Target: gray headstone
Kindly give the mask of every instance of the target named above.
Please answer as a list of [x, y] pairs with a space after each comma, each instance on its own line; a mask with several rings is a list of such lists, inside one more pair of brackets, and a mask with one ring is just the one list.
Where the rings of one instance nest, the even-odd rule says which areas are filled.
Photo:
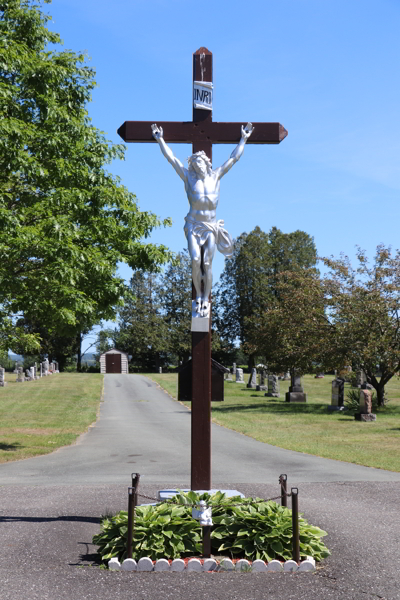
[[23, 371], [22, 367], [18, 367], [17, 372], [17, 377], [16, 381], [19, 382], [24, 382], [25, 380], [23, 373]]
[[251, 375], [250, 373], [249, 380], [247, 386], [247, 388], [255, 389], [257, 385], [257, 373], [256, 368], [252, 368]]
[[243, 374], [243, 369], [239, 368], [236, 368], [236, 383], [244, 383]]
[[5, 369], [2, 367], [0, 367], [0, 387], [3, 387], [7, 385], [7, 382], [5, 380]]
[[276, 375], [269, 375], [268, 378], [268, 392], [264, 396], [280, 398], [279, 389], [279, 383], [278, 376]]
[[301, 382], [301, 376], [294, 372], [291, 376], [291, 386], [289, 386], [289, 390], [286, 394], [286, 402], [303, 403], [307, 401], [307, 398], [302, 387]]
[[233, 369], [232, 372], [235, 376], [236, 372], [236, 364], [234, 361], [233, 365]]

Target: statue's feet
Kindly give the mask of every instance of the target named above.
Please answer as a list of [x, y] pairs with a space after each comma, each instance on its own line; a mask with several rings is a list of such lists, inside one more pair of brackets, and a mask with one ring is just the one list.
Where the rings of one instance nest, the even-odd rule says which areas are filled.
[[208, 300], [202, 302], [202, 307], [201, 316], [206, 317], [210, 316], [209, 315], [210, 309], [210, 304]]
[[202, 304], [201, 297], [197, 297], [199, 298], [196, 298], [196, 313], [202, 315]]

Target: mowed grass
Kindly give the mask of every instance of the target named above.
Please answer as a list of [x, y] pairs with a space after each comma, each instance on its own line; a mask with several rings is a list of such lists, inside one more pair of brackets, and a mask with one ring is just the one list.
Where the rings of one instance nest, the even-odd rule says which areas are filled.
[[0, 463], [46, 454], [62, 446], [72, 444], [80, 434], [86, 431], [89, 425], [95, 421], [102, 396], [103, 384], [103, 374], [93, 374], [63, 373], [45, 377], [36, 381], [16, 383], [16, 374], [6, 373], [7, 386], [0, 388]]
[[[289, 381], [280, 381], [280, 399], [265, 397], [263, 392], [247, 389], [246, 385], [225, 381], [225, 401], [212, 403], [212, 420], [216, 423], [242, 433], [260, 441], [283, 448], [372, 467], [400, 472], [400, 380], [395, 376], [385, 388], [390, 401], [387, 406], [377, 412], [377, 422], [363, 423], [355, 421], [354, 416], [344, 413], [328, 413], [326, 406], [330, 404], [332, 375], [327, 375], [321, 380], [310, 375], [303, 377], [303, 386], [307, 395], [307, 404], [293, 404], [285, 402], [285, 394], [288, 390]], [[173, 397], [177, 397], [177, 374], [147, 374]], [[346, 383], [345, 394], [352, 387]]]

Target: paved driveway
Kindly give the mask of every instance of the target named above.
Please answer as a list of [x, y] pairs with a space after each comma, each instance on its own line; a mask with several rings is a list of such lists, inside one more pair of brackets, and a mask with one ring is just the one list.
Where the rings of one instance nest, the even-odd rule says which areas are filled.
[[1, 542], [0, 585], [2, 600], [64, 600], [148, 599], [185, 598], [301, 600], [350, 600], [399, 599], [400, 518], [399, 514], [400, 474], [365, 468], [275, 448], [217, 426], [213, 427], [213, 485], [235, 487], [247, 495], [270, 497], [278, 492], [277, 478], [280, 473], [288, 473], [289, 485], [298, 484], [300, 509], [309, 521], [328, 531], [327, 544], [333, 553], [316, 575], [252, 574], [136, 574], [107, 572], [91, 565], [95, 550], [90, 539], [99, 529], [99, 515], [126, 507], [130, 471], [141, 472], [141, 492], [154, 495], [160, 487], [189, 485], [189, 457], [190, 415], [186, 408], [172, 400], [151, 381], [141, 376], [105, 376], [105, 393], [98, 422], [74, 446], [62, 449], [50, 455], [0, 466], [0, 538]]

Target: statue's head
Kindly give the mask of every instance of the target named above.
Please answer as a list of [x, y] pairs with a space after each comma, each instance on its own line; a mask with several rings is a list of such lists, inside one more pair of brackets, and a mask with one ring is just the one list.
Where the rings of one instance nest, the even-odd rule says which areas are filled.
[[204, 178], [206, 175], [211, 173], [212, 169], [212, 164], [210, 160], [204, 151], [199, 151], [188, 158], [188, 165], [189, 171], [195, 172], [197, 176]]

